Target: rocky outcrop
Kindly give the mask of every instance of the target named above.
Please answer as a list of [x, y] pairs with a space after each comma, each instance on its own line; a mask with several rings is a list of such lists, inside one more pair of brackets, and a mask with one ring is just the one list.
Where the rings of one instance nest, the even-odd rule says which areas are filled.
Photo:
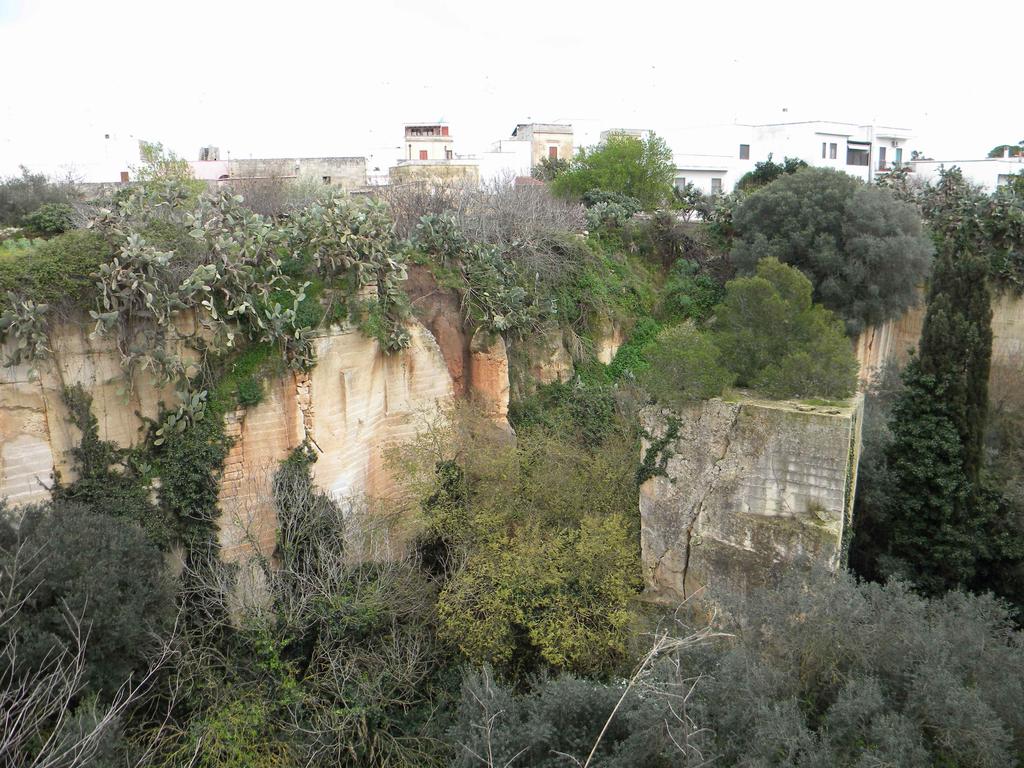
[[[443, 408], [454, 395], [449, 369], [433, 336], [418, 324], [411, 325], [411, 347], [399, 353], [385, 354], [375, 341], [350, 328], [333, 328], [316, 338], [317, 365], [308, 375], [287, 373], [270, 383], [260, 404], [226, 414], [226, 431], [234, 441], [225, 464], [220, 493], [222, 546], [229, 560], [254, 547], [271, 552], [277, 531], [270, 483], [281, 459], [308, 438], [320, 457], [312, 468], [315, 482], [337, 499], [389, 493], [395, 486], [383, 458], [387, 447], [412, 436], [422, 415]], [[31, 368], [27, 365], [0, 368], [0, 495], [16, 505], [47, 498], [55, 471], [71, 480], [70, 451], [81, 439], [70, 423], [61, 395], [62, 386], [79, 383], [91, 394], [101, 438], [129, 447], [143, 437], [144, 418], [157, 418], [161, 401], [173, 406], [176, 400], [172, 387], [154, 387], [148, 374], [140, 374], [128, 388], [113, 340], [91, 336], [89, 326], [68, 323], [52, 333], [53, 356]], [[193, 317], [183, 317], [167, 343], [186, 356], [190, 353], [183, 337], [197, 330]]]
[[481, 409], [485, 415], [500, 425], [508, 426], [507, 420], [510, 397], [509, 372], [509, 363], [506, 343], [500, 334], [491, 333], [481, 327], [475, 332], [470, 345], [470, 397]]
[[[925, 309], [923, 303], [899, 317], [880, 326], [869, 328], [858, 337], [856, 344], [861, 380], [866, 382], [884, 365], [891, 362], [901, 366], [907, 362], [911, 350], [916, 349], [923, 325]], [[993, 296], [992, 307], [993, 311], [992, 324], [993, 335], [991, 380], [997, 387], [1002, 380], [1018, 382], [1024, 368], [1024, 298], [1010, 293], [1004, 293]], [[1017, 385], [1024, 399], [1024, 389]]]
[[642, 447], [649, 466], [661, 466], [665, 472], [644, 482], [640, 490], [642, 563], [647, 587], [654, 598], [675, 604], [703, 587], [741, 589], [767, 581], [782, 568], [818, 563], [834, 570], [842, 560], [844, 543], [849, 534], [860, 442], [861, 402], [859, 397], [842, 407], [824, 407], [749, 399], [733, 402], [715, 399], [695, 404], [676, 414], [649, 407], [640, 416], [647, 435]]

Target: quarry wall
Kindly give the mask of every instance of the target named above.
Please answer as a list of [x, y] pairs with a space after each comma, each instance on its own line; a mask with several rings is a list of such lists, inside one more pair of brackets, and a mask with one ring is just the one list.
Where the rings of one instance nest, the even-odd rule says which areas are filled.
[[[857, 338], [856, 348], [862, 381], [867, 381], [889, 361], [902, 366], [909, 358], [909, 352], [917, 347], [923, 324], [925, 307], [923, 302], [898, 318], [868, 329]], [[992, 296], [992, 327], [993, 335], [991, 381], [994, 388], [1017, 381], [1024, 370], [1024, 298], [1010, 293], [1003, 293]]]
[[[308, 374], [287, 373], [270, 382], [263, 400], [255, 406], [233, 410], [225, 416], [227, 434], [235, 440], [225, 463], [220, 493], [222, 547], [229, 559], [254, 546], [269, 552], [275, 542], [275, 521], [270, 482], [279, 462], [308, 437], [319, 455], [312, 469], [316, 484], [339, 500], [364, 494], [387, 495], [395, 486], [384, 462], [386, 447], [412, 436], [423, 413], [435, 413], [453, 398], [452, 380], [434, 337], [419, 324], [412, 324], [410, 348], [396, 354], [385, 354], [376, 342], [351, 328], [332, 328], [316, 338], [317, 366]], [[61, 395], [62, 387], [80, 383], [93, 397], [93, 412], [98, 421], [100, 437], [128, 447], [144, 438], [144, 419], [158, 416], [161, 400], [171, 406], [177, 402], [173, 387], [155, 387], [147, 373], [136, 377], [129, 392], [113, 339], [92, 337], [90, 324], [64, 323], [51, 334], [52, 357], [34, 364], [0, 368], [0, 495], [14, 505], [47, 499], [57, 471], [65, 481], [74, 479], [70, 452], [82, 437], [70, 423]], [[184, 315], [168, 343], [187, 356], [186, 336], [198, 330], [193, 316]]]
[[645, 435], [641, 454], [660, 448], [655, 462], [662, 462], [664, 472], [645, 481], [640, 488], [642, 565], [647, 589], [653, 598], [675, 604], [703, 588], [743, 590], [766, 581], [783, 569], [821, 564], [833, 570], [841, 565], [850, 528], [860, 442], [862, 399], [860, 395], [842, 406], [815, 406], [787, 401], [767, 401], [748, 398], [733, 402], [716, 399], [696, 403], [676, 413], [649, 406], [640, 413]]

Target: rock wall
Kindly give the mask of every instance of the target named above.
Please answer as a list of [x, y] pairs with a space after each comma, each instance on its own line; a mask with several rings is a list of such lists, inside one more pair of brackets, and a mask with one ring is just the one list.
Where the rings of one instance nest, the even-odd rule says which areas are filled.
[[[229, 559], [255, 546], [268, 553], [273, 548], [276, 524], [270, 482], [279, 462], [308, 437], [320, 455], [312, 470], [315, 482], [338, 499], [364, 495], [386, 495], [395, 487], [383, 460], [386, 447], [413, 435], [422, 413], [434, 413], [453, 398], [453, 382], [437, 343], [421, 325], [411, 326], [412, 345], [401, 353], [384, 354], [375, 341], [350, 328], [326, 331], [316, 340], [317, 366], [308, 374], [287, 374], [271, 383], [261, 404], [226, 414], [226, 431], [235, 440], [226, 461], [221, 488], [221, 542]], [[128, 394], [113, 340], [92, 338], [88, 325], [69, 323], [58, 327], [52, 335], [53, 357], [35, 364], [0, 368], [0, 495], [15, 505], [45, 499], [56, 471], [72, 480], [69, 452], [81, 438], [70, 424], [61, 397], [62, 386], [80, 383], [91, 393], [101, 437], [127, 447], [142, 438], [143, 418], [156, 418], [160, 402], [176, 403], [173, 387], [155, 388], [146, 374], [139, 376]], [[184, 337], [198, 331], [193, 317], [182, 317], [169, 343], [187, 356]]]
[[[916, 349], [923, 325], [925, 309], [923, 303], [898, 318], [879, 326], [868, 329], [857, 338], [856, 348], [862, 381], [869, 381], [872, 375], [889, 361], [902, 366], [908, 360], [910, 350]], [[993, 297], [992, 305], [993, 313], [992, 322], [993, 338], [991, 379], [996, 382], [1002, 379], [1018, 380], [1024, 370], [1024, 298], [1010, 293], [1003, 293]]]
[[643, 441], [644, 456], [655, 441], [665, 436], [673, 419], [679, 431], [657, 458], [664, 460], [665, 474], [645, 481], [640, 490], [642, 564], [648, 589], [654, 598], [675, 604], [703, 587], [742, 589], [767, 581], [781, 569], [816, 562], [835, 570], [842, 560], [850, 523], [860, 446], [862, 402], [859, 396], [841, 408], [747, 399], [735, 403], [713, 398], [674, 414], [651, 407], [641, 412], [641, 422], [649, 437]]

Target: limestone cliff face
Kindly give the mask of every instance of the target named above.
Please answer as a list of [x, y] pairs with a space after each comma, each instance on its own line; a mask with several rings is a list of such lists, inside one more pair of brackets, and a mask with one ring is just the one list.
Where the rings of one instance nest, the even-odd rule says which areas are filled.
[[693, 405], [675, 414], [648, 407], [640, 415], [649, 438], [644, 440], [644, 453], [651, 449], [652, 441], [666, 435], [671, 418], [678, 421], [678, 433], [663, 449], [665, 474], [646, 481], [640, 488], [642, 562], [646, 583], [653, 597], [676, 603], [703, 587], [741, 589], [763, 582], [780, 569], [818, 562], [834, 570], [841, 563], [844, 541], [848, 537], [860, 442], [861, 401], [858, 397], [842, 409], [749, 399], [734, 403], [715, 399]]
[[[131, 388], [127, 387], [120, 365], [120, 356], [113, 339], [92, 337], [92, 323], [70, 322], [59, 324], [51, 335], [52, 357], [30, 364], [0, 367], [0, 496], [15, 504], [46, 499], [56, 470], [64, 479], [73, 479], [69, 450], [78, 444], [81, 436], [71, 424], [61, 394], [62, 387], [80, 384], [92, 395], [101, 438], [129, 447], [143, 437], [141, 416], [155, 418], [161, 401], [175, 403], [174, 387], [156, 387], [149, 375], [140, 376]], [[168, 345], [186, 360], [192, 352], [184, 342], [186, 337], [199, 331], [192, 316], [180, 316], [169, 336]]]
[[[856, 347], [862, 381], [868, 381], [874, 373], [887, 363], [892, 361], [902, 366], [909, 357], [909, 351], [917, 347], [923, 324], [925, 309], [923, 302], [917, 307], [913, 308], [900, 317], [879, 326], [869, 328], [857, 338]], [[1008, 293], [993, 296], [992, 306], [993, 312], [992, 322], [993, 338], [991, 381], [997, 385], [1003, 378], [1018, 382], [1024, 367], [1024, 298]]]
[[[263, 401], [254, 407], [238, 409], [226, 415], [226, 428], [234, 443], [226, 462], [221, 488], [221, 541], [228, 559], [255, 545], [267, 552], [274, 546], [275, 523], [270, 482], [280, 460], [307, 438], [320, 453], [313, 470], [315, 482], [338, 499], [366, 494], [383, 496], [395, 486], [382, 457], [387, 446], [412, 436], [421, 413], [443, 408], [453, 397], [453, 380], [436, 341], [420, 324], [411, 325], [412, 345], [400, 353], [384, 354], [375, 342], [353, 329], [331, 329], [316, 339], [317, 365], [309, 374], [286, 374], [270, 384]], [[91, 393], [101, 437], [127, 447], [142, 438], [143, 418], [156, 418], [160, 402], [176, 403], [173, 388], [154, 388], [147, 373], [139, 376], [128, 394], [113, 340], [91, 337], [89, 326], [66, 324], [52, 333], [53, 356], [30, 369], [28, 365], [0, 368], [0, 495], [16, 505], [46, 498], [56, 470], [70, 480], [69, 451], [81, 438], [69, 424], [61, 396], [62, 386], [80, 383]], [[196, 331], [194, 319], [183, 317], [170, 343], [187, 355], [182, 337]]]

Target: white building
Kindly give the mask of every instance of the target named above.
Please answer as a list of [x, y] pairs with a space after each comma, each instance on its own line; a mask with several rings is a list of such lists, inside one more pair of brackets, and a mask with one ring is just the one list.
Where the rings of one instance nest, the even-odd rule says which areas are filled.
[[834, 168], [871, 182], [879, 172], [884, 173], [892, 167], [909, 161], [912, 135], [909, 129], [878, 125], [815, 120], [764, 124], [740, 124], [709, 126], [675, 133], [671, 139], [677, 168], [676, 187], [691, 183], [703, 192], [711, 194], [731, 191], [742, 176], [753, 169], [756, 163], [772, 159], [780, 164], [786, 157], [800, 159], [813, 166]]
[[1024, 157], [1005, 157], [956, 160], [911, 160], [910, 165], [916, 176], [927, 181], [935, 181], [941, 169], [956, 166], [962, 171], [965, 179], [981, 186], [990, 193], [998, 187], [1009, 183], [1011, 175], [1024, 174]]
[[405, 144], [401, 160], [452, 160], [454, 156], [454, 140], [449, 131], [449, 126], [444, 123], [423, 123], [419, 124], [406, 124], [404, 128]]

